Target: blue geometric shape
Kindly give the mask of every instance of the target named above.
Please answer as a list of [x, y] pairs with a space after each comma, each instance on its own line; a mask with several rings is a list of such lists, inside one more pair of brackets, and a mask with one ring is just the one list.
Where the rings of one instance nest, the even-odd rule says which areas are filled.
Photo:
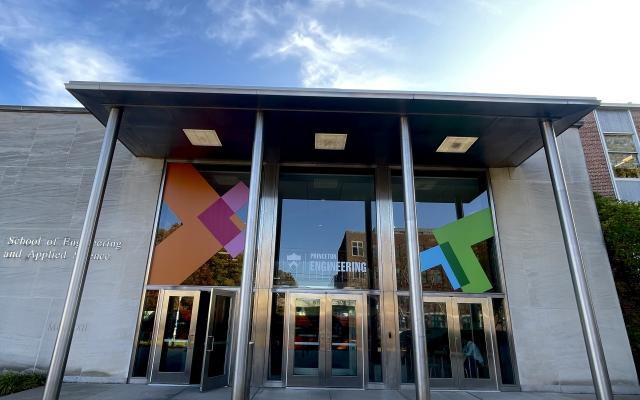
[[441, 265], [443, 268], [451, 284], [454, 289], [459, 289], [460, 285], [441, 247], [439, 245], [426, 250], [425, 250], [420, 253], [420, 272], [425, 271]]

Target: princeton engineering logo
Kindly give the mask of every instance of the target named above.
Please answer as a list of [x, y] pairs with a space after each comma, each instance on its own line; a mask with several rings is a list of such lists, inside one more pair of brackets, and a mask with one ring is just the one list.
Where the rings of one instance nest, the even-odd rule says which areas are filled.
[[434, 235], [439, 245], [426, 250], [420, 253], [420, 270], [425, 271], [438, 266], [442, 266], [453, 288], [469, 293], [481, 293], [489, 290], [493, 287], [473, 251], [472, 246], [494, 236], [494, 229], [490, 210], [488, 208], [472, 214], [456, 221], [433, 230]]

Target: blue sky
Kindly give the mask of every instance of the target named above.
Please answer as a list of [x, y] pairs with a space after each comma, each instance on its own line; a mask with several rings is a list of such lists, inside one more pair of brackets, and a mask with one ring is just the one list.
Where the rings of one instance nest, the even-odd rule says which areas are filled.
[[88, 80], [137, 82], [413, 90], [593, 96], [607, 102], [640, 102], [640, 54], [637, 50], [640, 13], [640, 1], [538, 0], [310, 0], [288, 1], [227, 0], [192, 1], [146, 0], [50, 0], [44, 1], [0, 0], [0, 104], [43, 105], [77, 105], [62, 85], [68, 80]]

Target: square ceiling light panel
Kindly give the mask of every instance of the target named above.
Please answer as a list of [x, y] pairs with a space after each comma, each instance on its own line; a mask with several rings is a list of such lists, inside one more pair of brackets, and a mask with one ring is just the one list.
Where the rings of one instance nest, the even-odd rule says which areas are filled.
[[222, 146], [221, 142], [215, 130], [197, 129], [183, 129], [183, 131], [193, 146], [205, 146], [218, 147]]
[[443, 141], [436, 151], [440, 153], [463, 153], [467, 152], [470, 147], [477, 141], [478, 137], [469, 137], [447, 136]]
[[344, 150], [346, 145], [347, 134], [337, 133], [315, 133], [315, 149], [320, 150]]

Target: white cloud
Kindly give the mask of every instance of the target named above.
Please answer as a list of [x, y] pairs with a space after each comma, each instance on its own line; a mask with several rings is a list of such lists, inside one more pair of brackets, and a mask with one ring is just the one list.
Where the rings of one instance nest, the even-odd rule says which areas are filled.
[[80, 104], [64, 89], [64, 82], [72, 80], [101, 81], [112, 81], [133, 80], [133, 74], [127, 65], [104, 52], [88, 44], [72, 42], [59, 42], [46, 44], [35, 44], [23, 54], [21, 66], [25, 82], [33, 91], [32, 100], [39, 105], [64, 106], [77, 106]]
[[218, 16], [218, 20], [207, 29], [207, 36], [213, 39], [218, 39], [227, 44], [235, 45], [239, 45], [250, 39], [257, 37], [259, 33], [265, 25], [272, 26], [276, 24], [276, 18], [274, 12], [275, 7], [271, 6], [266, 6], [261, 1], [251, 0], [238, 1], [220, 0], [209, 0], [207, 5], [212, 12]]
[[392, 47], [389, 39], [328, 32], [316, 19], [298, 23], [294, 29], [289, 32], [281, 42], [274, 46], [267, 46], [258, 53], [257, 57], [273, 57], [296, 58], [300, 64], [302, 84], [307, 87], [327, 87], [361, 89], [407, 89], [412, 85], [402, 77], [382, 68], [377, 68], [376, 65], [385, 65], [383, 61], [388, 59], [392, 53]]
[[20, 4], [9, 1], [0, 4], [2, 4], [0, 15], [0, 45], [6, 45], [7, 41], [13, 39], [22, 39], [30, 37], [38, 33], [40, 29], [37, 23], [22, 9]]

